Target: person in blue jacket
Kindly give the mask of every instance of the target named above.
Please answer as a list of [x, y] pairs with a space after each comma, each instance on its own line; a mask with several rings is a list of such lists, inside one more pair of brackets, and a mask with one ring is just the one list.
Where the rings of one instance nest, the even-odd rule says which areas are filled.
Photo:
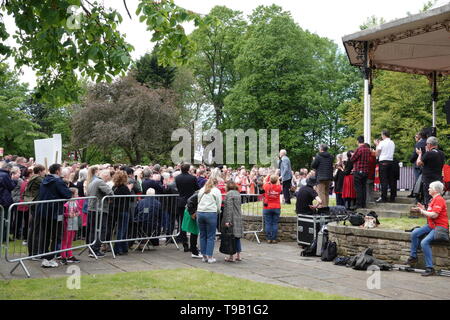
[[[40, 203], [37, 206], [34, 218], [36, 223], [35, 227], [38, 232], [34, 236], [39, 238], [37, 250], [39, 254], [60, 250], [61, 239], [63, 228], [64, 206], [64, 201], [60, 201], [56, 202]], [[40, 186], [39, 201], [65, 199], [70, 199], [72, 194], [70, 190], [61, 177], [61, 164], [52, 164], [49, 169], [49, 175], [45, 176]], [[54, 261], [55, 254], [51, 254], [44, 257], [45, 259]]]

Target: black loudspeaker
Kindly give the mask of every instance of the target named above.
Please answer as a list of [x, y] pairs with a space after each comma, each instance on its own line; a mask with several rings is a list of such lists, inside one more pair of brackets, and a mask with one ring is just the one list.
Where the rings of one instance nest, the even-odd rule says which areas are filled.
[[450, 125], [450, 98], [446, 103], [444, 108], [444, 112], [446, 113], [447, 124]]

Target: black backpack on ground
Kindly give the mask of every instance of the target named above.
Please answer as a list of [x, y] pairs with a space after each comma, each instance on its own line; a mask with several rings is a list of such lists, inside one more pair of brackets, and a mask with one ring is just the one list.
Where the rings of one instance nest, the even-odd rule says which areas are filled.
[[367, 248], [361, 253], [355, 256], [350, 259], [347, 265], [347, 267], [351, 267], [356, 270], [367, 270], [369, 266], [370, 266], [374, 265], [379, 267], [381, 271], [385, 271], [390, 270], [392, 269], [392, 265], [382, 260], [376, 258], [372, 256], [373, 252], [372, 248]]
[[324, 261], [332, 261], [336, 258], [337, 254], [337, 246], [336, 242], [332, 241], [327, 241], [327, 242], [323, 251], [322, 250], [321, 260]]
[[334, 265], [346, 266], [350, 260], [351, 258], [352, 257], [342, 256], [338, 256], [340, 257], [336, 257], [333, 262]]
[[316, 256], [317, 246], [317, 239], [313, 239], [315, 240], [305, 249], [301, 251], [300, 256]]

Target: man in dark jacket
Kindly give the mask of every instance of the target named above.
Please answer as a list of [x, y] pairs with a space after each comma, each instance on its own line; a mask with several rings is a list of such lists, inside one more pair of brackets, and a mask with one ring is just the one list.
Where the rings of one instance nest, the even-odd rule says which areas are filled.
[[445, 163], [445, 155], [442, 151], [438, 149], [438, 141], [436, 137], [431, 136], [427, 139], [426, 143], [426, 151], [424, 154], [420, 148], [416, 150], [418, 155], [417, 164], [422, 167], [422, 176], [424, 199], [424, 204], [426, 208], [431, 200], [431, 196], [428, 191], [430, 184], [435, 181], [442, 181], [442, 170]]
[[147, 193], [147, 190], [151, 188], [155, 190], [156, 195], [164, 194], [164, 188], [162, 183], [161, 182], [160, 175], [156, 173], [156, 179], [152, 177], [152, 171], [149, 169], [144, 169], [143, 173], [143, 177], [144, 179], [142, 182], [142, 193], [145, 194]]
[[[36, 208], [35, 216], [33, 218], [35, 221], [35, 226], [37, 233], [34, 234], [34, 238], [38, 240], [38, 245], [37, 249], [39, 254], [55, 251], [60, 249], [63, 226], [64, 204], [63, 200], [57, 202], [39, 203]], [[52, 164], [49, 169], [49, 174], [44, 178], [40, 187], [39, 196], [40, 201], [50, 200], [69, 199], [72, 197], [72, 193], [61, 177], [61, 164]], [[45, 257], [45, 259], [52, 260], [55, 256], [55, 254], [50, 254]]]
[[188, 198], [192, 196], [199, 188], [196, 177], [190, 174], [189, 175], [190, 164], [183, 164], [181, 167], [181, 174], [176, 177], [175, 180], [179, 196], [177, 200], [177, 215], [180, 234], [177, 240], [183, 242], [184, 252], [190, 252], [189, 246], [187, 242], [187, 237], [186, 232], [181, 230], [181, 223], [184, 215], [184, 211]]
[[333, 158], [328, 152], [328, 146], [325, 144], [321, 144], [319, 153], [317, 154], [312, 163], [312, 168], [316, 170], [316, 175], [318, 183], [317, 187], [318, 191], [318, 195], [323, 202], [323, 206], [328, 206], [329, 200], [329, 192], [330, 184], [333, 179]]
[[[424, 153], [426, 152], [426, 146], [427, 134], [426, 130], [421, 130], [415, 137], [416, 142], [414, 147], [414, 151], [410, 157], [410, 162], [413, 163], [415, 180], [414, 185], [416, 184], [419, 178], [422, 173], [422, 168], [416, 164], [416, 163], [418, 156], [416, 150], [419, 149]], [[421, 202], [423, 196], [421, 191], [419, 194], [414, 194], [414, 187], [410, 194], [408, 197], [412, 198], [416, 198], [417, 202]]]
[[2, 162], [0, 166], [0, 204], [5, 210], [6, 213], [9, 207], [13, 202], [11, 192], [16, 186], [16, 182], [12, 180], [10, 172], [12, 165], [5, 162]]
[[[16, 186], [16, 182], [12, 180], [10, 172], [12, 165], [6, 162], [0, 162], [0, 206], [4, 207], [5, 213], [5, 218], [9, 207], [13, 202], [11, 192]], [[6, 224], [4, 224], [3, 237], [4, 238], [0, 240], [6, 241]]]

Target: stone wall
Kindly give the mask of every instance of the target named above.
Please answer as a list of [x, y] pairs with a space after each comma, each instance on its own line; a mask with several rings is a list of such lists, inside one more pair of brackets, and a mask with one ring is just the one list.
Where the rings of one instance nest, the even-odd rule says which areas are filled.
[[[410, 253], [410, 233], [402, 231], [377, 229], [364, 229], [357, 227], [333, 223], [328, 224], [329, 237], [331, 241], [336, 241], [339, 255], [350, 256], [361, 253], [365, 249], [369, 247], [373, 249], [373, 254], [376, 258], [381, 259], [393, 264], [404, 264], [408, 258]], [[433, 255], [433, 263], [437, 269], [446, 269], [450, 268], [450, 260], [449, 255], [450, 246], [440, 245], [432, 245]], [[424, 268], [424, 260], [423, 255], [419, 252], [418, 256], [419, 260], [418, 268]]]
[[[281, 216], [279, 221], [278, 230], [278, 240], [282, 242], [291, 242], [296, 241], [297, 237], [297, 217], [285, 217]], [[258, 231], [263, 229], [262, 224], [263, 216], [243, 216], [244, 231]], [[258, 233], [258, 236], [261, 241], [266, 240], [264, 230]], [[246, 234], [245, 238], [250, 240], [255, 238], [253, 234]]]

